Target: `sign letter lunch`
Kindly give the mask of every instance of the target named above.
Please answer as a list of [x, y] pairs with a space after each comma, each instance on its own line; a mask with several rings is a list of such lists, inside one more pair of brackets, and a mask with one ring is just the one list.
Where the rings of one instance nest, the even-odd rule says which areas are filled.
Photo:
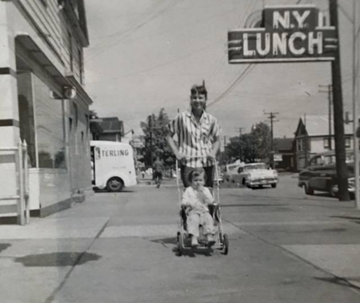
[[337, 48], [338, 42], [334, 26], [324, 26], [324, 15], [313, 5], [306, 5], [298, 6], [294, 5], [292, 6], [266, 6], [263, 12], [262, 27], [256, 28], [236, 29], [228, 32], [228, 57], [229, 63], [255, 63], [323, 61], [327, 61], [334, 60], [334, 50]]

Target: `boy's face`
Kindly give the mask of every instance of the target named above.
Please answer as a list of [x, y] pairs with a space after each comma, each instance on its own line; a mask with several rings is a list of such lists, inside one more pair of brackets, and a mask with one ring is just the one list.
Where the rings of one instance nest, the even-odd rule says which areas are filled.
[[192, 181], [192, 184], [195, 189], [199, 189], [200, 187], [204, 185], [204, 175], [202, 174], [198, 175], [200, 176], [195, 176]]
[[206, 97], [204, 94], [200, 94], [196, 93], [191, 95], [190, 100], [191, 108], [194, 110], [202, 110], [205, 108], [206, 102]]

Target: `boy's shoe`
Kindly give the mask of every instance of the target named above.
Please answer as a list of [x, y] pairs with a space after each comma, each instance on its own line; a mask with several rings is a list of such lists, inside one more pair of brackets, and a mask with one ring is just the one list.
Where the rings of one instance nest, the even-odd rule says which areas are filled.
[[191, 246], [193, 247], [197, 247], [199, 244], [197, 238], [198, 237], [192, 236], [191, 241]]
[[208, 236], [207, 234], [207, 239], [208, 245], [209, 247], [213, 246], [216, 242], [214, 238], [210, 233]]

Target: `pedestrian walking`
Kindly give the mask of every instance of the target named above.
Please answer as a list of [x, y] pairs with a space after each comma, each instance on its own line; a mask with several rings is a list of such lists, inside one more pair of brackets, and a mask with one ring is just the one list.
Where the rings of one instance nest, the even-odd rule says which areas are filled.
[[158, 156], [156, 160], [153, 164], [153, 172], [154, 170], [153, 178], [155, 181], [157, 188], [159, 188], [160, 187], [163, 174], [164, 166], [163, 162], [161, 161], [159, 157]]
[[[220, 133], [220, 127], [216, 118], [210, 114], [206, 112], [207, 92], [204, 81], [202, 85], [195, 85], [190, 88], [190, 110], [178, 114], [175, 119], [170, 122], [168, 126], [168, 133], [166, 137], [168, 143], [180, 164], [181, 176], [185, 188], [190, 186], [189, 175], [192, 171], [201, 168], [205, 169], [206, 181], [205, 187], [213, 187], [215, 164], [215, 157], [220, 145], [219, 137]], [[178, 145], [176, 145], [173, 137], [176, 133], [178, 140]]]

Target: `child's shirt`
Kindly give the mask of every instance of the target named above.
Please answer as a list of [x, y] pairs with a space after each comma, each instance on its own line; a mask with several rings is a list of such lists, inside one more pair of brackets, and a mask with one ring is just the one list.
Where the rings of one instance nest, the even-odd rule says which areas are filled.
[[214, 202], [214, 200], [210, 191], [207, 187], [203, 187], [203, 191], [197, 190], [192, 187], [187, 187], [183, 195], [181, 204], [184, 206], [192, 208], [189, 210], [192, 211], [201, 213], [208, 212], [209, 212], [207, 205], [215, 203]]

